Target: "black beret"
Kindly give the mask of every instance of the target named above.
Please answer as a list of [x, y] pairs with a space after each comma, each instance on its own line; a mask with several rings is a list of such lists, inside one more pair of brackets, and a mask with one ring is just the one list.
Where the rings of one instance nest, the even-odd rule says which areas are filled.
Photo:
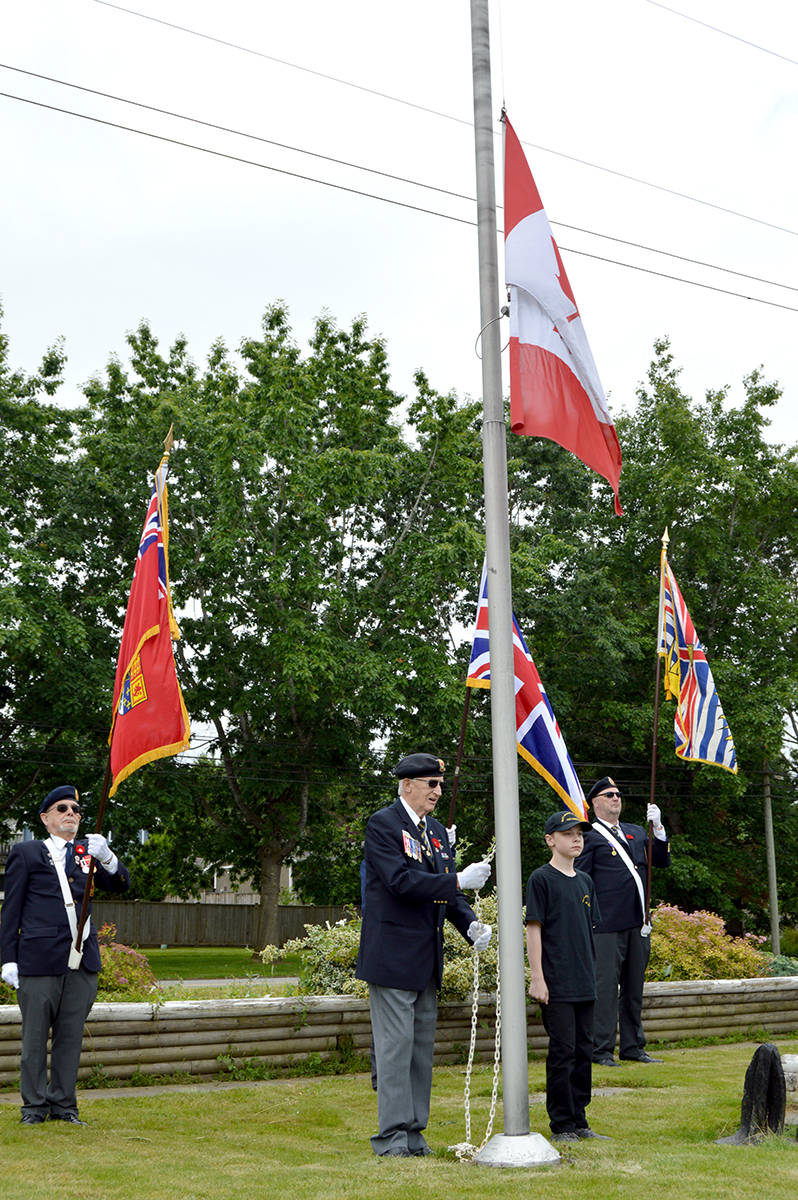
[[415, 778], [427, 775], [439, 776], [444, 773], [444, 764], [442, 760], [433, 755], [425, 753], [414, 753], [403, 758], [393, 769], [393, 774], [398, 778]]
[[582, 819], [570, 810], [564, 809], [554, 813], [545, 821], [545, 834], [552, 834], [557, 831], [566, 831], [577, 826], [583, 830], [587, 830], [591, 828], [590, 823]]
[[586, 799], [589, 803], [594, 796], [608, 788], [616, 788], [617, 786], [614, 780], [610, 776], [605, 776], [594, 783], [587, 795]]
[[52, 790], [44, 799], [39, 806], [38, 813], [41, 814], [47, 811], [56, 802], [62, 800], [72, 800], [77, 802], [79, 798], [77, 789], [71, 785], [62, 785]]

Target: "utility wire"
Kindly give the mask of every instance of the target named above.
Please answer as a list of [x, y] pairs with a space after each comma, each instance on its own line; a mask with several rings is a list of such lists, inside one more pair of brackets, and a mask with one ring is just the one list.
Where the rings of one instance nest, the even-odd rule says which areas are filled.
[[[148, 103], [96, 89], [1, 62], [0, 68], [32, 78], [186, 122], [216, 131], [229, 134], [334, 164], [472, 203], [476, 203], [476, 197], [357, 163], [303, 148], [253, 133], [159, 107]], [[798, 292], [798, 287], [754, 275], [723, 266], [571, 224], [552, 220], [552, 225], [633, 248], [664, 256], [680, 261], [733, 275], [740, 278], [791, 291]], [[497, 204], [497, 209], [501, 211], [503, 206]]]
[[[176, 146], [294, 178], [319, 184], [330, 188], [475, 228], [476, 221], [362, 190], [246, 158], [134, 127], [6, 92], [0, 90], [0, 96], [49, 111], [56, 112], [107, 127], [133, 133], [162, 143]], [[678, 276], [560, 245], [560, 249], [573, 254], [718, 293], [727, 295], [787, 311], [798, 312], [798, 308]]]
[[[473, 129], [471, 120], [448, 113], [326, 73], [270, 55], [262, 51], [220, 38], [113, 3], [109, 0], [93, 0], [98, 4], [140, 19], [146, 20], [219, 45], [273, 62], [279, 65], [413, 109]], [[793, 236], [798, 236], [797, 230], [643, 179], [537, 143], [522, 140], [522, 145], [654, 190]]]
[[761, 52], [777, 58], [790, 64], [798, 66], [798, 61], [792, 58], [701, 20], [688, 14], [672, 8], [656, 0], [646, 0], [646, 2], [671, 14], [691, 22]]

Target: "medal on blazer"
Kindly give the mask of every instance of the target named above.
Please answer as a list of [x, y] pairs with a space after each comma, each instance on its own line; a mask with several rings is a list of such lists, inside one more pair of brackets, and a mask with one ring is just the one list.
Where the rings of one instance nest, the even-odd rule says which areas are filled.
[[74, 845], [74, 850], [76, 861], [84, 874], [88, 874], [90, 867], [90, 858], [86, 845], [77, 841]]
[[403, 829], [402, 834], [404, 851], [407, 856], [417, 861], [422, 862], [422, 849], [420, 841], [411, 837], [407, 831]]

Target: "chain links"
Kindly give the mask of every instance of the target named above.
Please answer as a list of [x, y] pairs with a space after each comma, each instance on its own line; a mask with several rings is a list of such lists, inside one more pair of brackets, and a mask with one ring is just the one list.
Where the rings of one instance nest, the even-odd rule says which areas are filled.
[[[474, 949], [473, 954], [473, 982], [470, 1044], [464, 1085], [465, 1141], [450, 1147], [460, 1161], [473, 1161], [491, 1137], [497, 1105], [501, 1052], [501, 1007], [500, 962], [497, 954], [493, 1084], [490, 1108], [485, 1136], [479, 1146], [471, 1142], [471, 1080], [477, 1033], [479, 997], [479, 953]], [[474, 909], [477, 920], [481, 920], [480, 894], [476, 892]], [[489, 862], [493, 860], [496, 850], [494, 842], [483, 860]], [[498, 923], [496, 934], [498, 938]]]

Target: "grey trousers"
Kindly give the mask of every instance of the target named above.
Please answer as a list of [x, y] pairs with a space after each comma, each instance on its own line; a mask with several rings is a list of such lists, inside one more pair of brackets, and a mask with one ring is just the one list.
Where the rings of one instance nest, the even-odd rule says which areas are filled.
[[621, 1058], [637, 1058], [644, 1052], [646, 1040], [642, 1025], [642, 1002], [644, 977], [650, 954], [650, 938], [642, 936], [638, 927], [618, 932], [594, 934], [596, 957], [596, 983], [597, 993], [595, 1009], [593, 1057], [615, 1053], [616, 1029], [620, 1028], [619, 1049]]
[[420, 992], [369, 985], [370, 1009], [377, 1071], [378, 1133], [370, 1139], [376, 1155], [399, 1153], [423, 1154], [428, 1148], [422, 1133], [428, 1122], [437, 1013], [437, 993], [433, 983]]
[[[97, 994], [98, 974], [81, 968], [59, 976], [20, 975], [18, 998], [22, 1016], [22, 1038], [20, 1072], [20, 1089], [23, 1102], [21, 1112], [45, 1116], [50, 1112], [77, 1114], [76, 1085], [85, 1022]], [[51, 1032], [50, 1077], [48, 1084], [47, 1071], [47, 1042]]]

